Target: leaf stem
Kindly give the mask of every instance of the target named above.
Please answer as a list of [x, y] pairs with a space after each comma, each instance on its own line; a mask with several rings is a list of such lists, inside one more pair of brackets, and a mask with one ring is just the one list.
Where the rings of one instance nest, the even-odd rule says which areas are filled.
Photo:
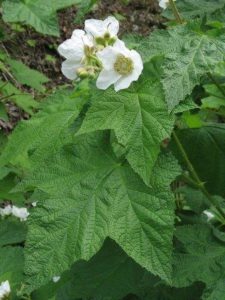
[[175, 0], [169, 0], [169, 4], [170, 4], [172, 10], [175, 17], [178, 22], [178, 23], [183, 24], [183, 21], [176, 5], [174, 1]]
[[220, 84], [210, 72], [208, 72], [207, 75], [209, 78], [216, 86], [222, 94], [225, 98], [225, 91]]
[[194, 179], [189, 178], [189, 180], [194, 186], [202, 191], [202, 192], [206, 197], [210, 203], [216, 210], [220, 216], [222, 216], [225, 221], [225, 214], [223, 210], [219, 207], [218, 206], [215, 200], [209, 193], [205, 187], [205, 184], [201, 180], [197, 173], [188, 157], [188, 156], [175, 131], [174, 130], [172, 134], [177, 146], [185, 161], [189, 171], [193, 178]]

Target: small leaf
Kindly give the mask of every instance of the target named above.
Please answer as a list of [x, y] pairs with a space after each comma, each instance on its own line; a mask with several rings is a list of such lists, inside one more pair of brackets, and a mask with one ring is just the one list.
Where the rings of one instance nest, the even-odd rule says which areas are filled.
[[58, 10], [81, 2], [81, 0], [62, 0], [64, 1], [56, 0], [25, 0], [27, 1], [19, 0], [6, 0], [2, 2], [3, 14], [3, 20], [6, 22], [12, 22], [14, 23], [21, 22], [31, 26], [37, 31], [42, 33], [51, 35], [55, 36], [59, 36], [59, 29], [56, 12]]
[[24, 64], [22, 62], [10, 59], [7, 59], [7, 63], [11, 66], [11, 71], [17, 80], [22, 84], [26, 85], [35, 89], [40, 92], [44, 92], [45, 90], [45, 86], [44, 88], [43, 84], [48, 82], [49, 80], [45, 75], [35, 70], [31, 69]]
[[2, 86], [0, 89], [2, 94], [6, 97], [8, 97], [7, 99], [13, 102], [19, 107], [21, 108], [26, 112], [32, 115], [33, 114], [33, 110], [39, 107], [39, 105], [37, 101], [36, 102], [30, 94], [22, 92], [9, 82], [8, 81], [6, 85], [4, 82], [0, 80], [0, 86]]

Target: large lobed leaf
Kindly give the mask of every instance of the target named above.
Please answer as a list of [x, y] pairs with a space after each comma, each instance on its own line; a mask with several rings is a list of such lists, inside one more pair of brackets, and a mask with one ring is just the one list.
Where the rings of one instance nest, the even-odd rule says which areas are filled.
[[[181, 101], [184, 101], [188, 95], [190, 95], [194, 87], [199, 84], [202, 76], [213, 71], [216, 64], [224, 60], [225, 41], [222, 32], [214, 35], [210, 31], [203, 31], [201, 23], [196, 22], [186, 24], [174, 27], [168, 30], [158, 30], [146, 38], [138, 38], [136, 48], [141, 54], [144, 61], [149, 61], [155, 56], [162, 56], [166, 59], [162, 65], [163, 71], [161, 78], [165, 94], [167, 104], [170, 111]], [[135, 43], [135, 37], [129, 39], [131, 45]]]
[[88, 111], [78, 134], [82, 134], [98, 130], [113, 129], [119, 144], [123, 146], [126, 153], [126, 157], [132, 167], [143, 179], [149, 185], [150, 174], [160, 151], [160, 146], [162, 141], [170, 136], [174, 123], [175, 119], [173, 115], [169, 115], [164, 98], [162, 87], [156, 75], [154, 77], [146, 71], [146, 74], [135, 84], [127, 90], [117, 93], [112, 88], [105, 91], [95, 90], [93, 92], [91, 108]]
[[[165, 158], [158, 162], [154, 174], [159, 178], [153, 180], [151, 188], [146, 186], [127, 164], [119, 162], [114, 156], [110, 148], [108, 139], [104, 136], [95, 134], [80, 139], [72, 149], [67, 147], [54, 157], [49, 157], [47, 164], [40, 165], [24, 183], [27, 188], [35, 187], [49, 194], [48, 198], [36, 209], [29, 221], [29, 231], [26, 246], [26, 272], [29, 289], [32, 290], [46, 283], [56, 274], [60, 274], [67, 269], [76, 261], [83, 259], [88, 260], [100, 249], [106, 237], [110, 237], [116, 241], [129, 256], [142, 266], [166, 280], [171, 281], [171, 261], [174, 209], [173, 198], [168, 186], [171, 179], [171, 173], [164, 166]], [[174, 165], [173, 174], [177, 175], [180, 171], [178, 167]], [[169, 161], [172, 157], [168, 156]]]

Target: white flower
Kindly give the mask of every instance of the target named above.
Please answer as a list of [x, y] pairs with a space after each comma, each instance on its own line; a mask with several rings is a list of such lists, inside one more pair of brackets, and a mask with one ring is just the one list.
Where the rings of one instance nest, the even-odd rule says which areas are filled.
[[54, 283], [57, 283], [59, 281], [61, 277], [59, 276], [54, 276], [52, 279]]
[[2, 282], [0, 286], [0, 300], [4, 299], [6, 297], [10, 294], [11, 291], [9, 282], [8, 280], [3, 282]]
[[125, 45], [123, 41], [117, 40], [114, 46], [109, 46], [104, 49], [100, 52], [97, 55], [103, 65], [103, 69], [100, 73], [96, 83], [98, 88], [103, 90], [107, 89], [110, 85], [114, 84], [115, 91], [119, 91], [119, 90], [128, 88], [132, 82], [137, 80], [142, 72], [143, 68], [143, 63], [141, 57], [137, 51], [133, 50], [129, 50]]
[[12, 208], [12, 214], [16, 217], [20, 219], [20, 221], [26, 221], [28, 216], [29, 216], [29, 212], [28, 212], [27, 208], [21, 208], [14, 206]]
[[[169, 4], [169, 0], [159, 0], [159, 6], [164, 9], [166, 9], [167, 8]], [[177, 0], [172, 0], [175, 1]]]
[[102, 20], [90, 19], [85, 21], [85, 28], [84, 28], [87, 33], [95, 38], [95, 39], [100, 38], [112, 38], [116, 39], [119, 29], [119, 24], [118, 20], [114, 17], [112, 16], [110, 16], [103, 21]]
[[204, 214], [207, 216], [207, 220], [208, 222], [216, 216], [211, 212], [207, 210], [204, 210], [203, 213]]
[[37, 201], [31, 203], [32, 207], [36, 207], [37, 205]]
[[62, 72], [68, 79], [73, 80], [77, 78], [78, 76], [77, 71], [84, 66], [86, 57], [88, 53], [92, 51], [93, 43], [93, 39], [86, 34], [83, 30], [77, 30], [79, 29], [75, 30], [74, 30], [71, 38], [65, 41], [58, 47], [58, 51], [61, 55], [65, 57], [66, 59], [62, 64]]
[[0, 214], [2, 217], [11, 215], [12, 211], [12, 206], [10, 205], [5, 206], [4, 208], [0, 208]]

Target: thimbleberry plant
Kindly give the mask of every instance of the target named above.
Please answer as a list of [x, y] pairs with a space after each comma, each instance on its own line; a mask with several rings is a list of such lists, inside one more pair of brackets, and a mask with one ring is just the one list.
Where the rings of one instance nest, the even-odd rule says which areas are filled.
[[[107, 300], [138, 299], [167, 300], [225, 300], [225, 101], [225, 1], [159, 0], [164, 22], [163, 29], [157, 29], [145, 37], [130, 33], [124, 36], [119, 35], [119, 22], [113, 15], [101, 20], [87, 18], [82, 29], [75, 29], [71, 37], [58, 45], [58, 54], [65, 59], [62, 63], [61, 70], [69, 84], [58, 87], [27, 110], [27, 102], [23, 102], [22, 108], [31, 115], [27, 119], [20, 121], [0, 150], [0, 259], [0, 299], [59, 300], [98, 299]], [[46, 34], [57, 34], [57, 30], [46, 16], [53, 16], [61, 6], [54, 1], [46, 1], [46, 11], [41, 11], [42, 0], [33, 1], [5, 0], [2, 5], [5, 22], [23, 22]], [[44, 93], [43, 78], [34, 85], [29, 75], [20, 82]], [[2, 98], [10, 96], [3, 79], [0, 88]], [[9, 58], [2, 57], [2, 63], [7, 70], [11, 70]], [[66, 7], [77, 1], [65, 1]], [[21, 76], [15, 75], [12, 66], [12, 72], [18, 81]]]

